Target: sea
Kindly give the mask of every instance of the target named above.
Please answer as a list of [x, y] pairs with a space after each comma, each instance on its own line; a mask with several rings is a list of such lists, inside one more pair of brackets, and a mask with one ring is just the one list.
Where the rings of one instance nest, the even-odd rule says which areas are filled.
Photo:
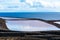
[[35, 18], [47, 20], [60, 20], [60, 12], [0, 12], [0, 17], [11, 17], [24, 18]]

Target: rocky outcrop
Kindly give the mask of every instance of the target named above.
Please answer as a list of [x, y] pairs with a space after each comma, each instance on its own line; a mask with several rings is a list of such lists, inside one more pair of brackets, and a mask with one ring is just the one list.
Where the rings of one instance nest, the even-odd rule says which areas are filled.
[[3, 29], [7, 29], [7, 27], [5, 23], [6, 23], [4, 19], [0, 18], [0, 29], [5, 30]]

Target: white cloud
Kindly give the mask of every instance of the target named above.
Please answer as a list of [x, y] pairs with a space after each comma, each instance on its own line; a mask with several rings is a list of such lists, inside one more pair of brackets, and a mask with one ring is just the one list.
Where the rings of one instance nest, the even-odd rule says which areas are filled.
[[[22, 10], [22, 11], [31, 11], [32, 9], [33, 11], [39, 11], [40, 12], [40, 11], [43, 11], [43, 10], [46, 11], [47, 10], [47, 11], [52, 11], [53, 10], [53, 11], [60, 11], [59, 7], [60, 8], [60, 0], [27, 0], [23, 2], [20, 2], [20, 0], [0, 0], [0, 10], [9, 10], [9, 11], [12, 11], [13, 10], [13, 11], [21, 11]], [[34, 4], [34, 2], [39, 2], [38, 6], [39, 6], [37, 9], [36, 7], [32, 7], [32, 6], [37, 6], [37, 4], [36, 3]], [[40, 3], [40, 6], [39, 6]], [[40, 8], [39, 7], [40, 7]]]
[[49, 2], [45, 1], [43, 1], [41, 2], [43, 6], [54, 8], [56, 8], [60, 7], [60, 1], [53, 1]]
[[4, 10], [4, 9], [3, 5], [0, 5], [0, 10]]
[[40, 4], [43, 4], [41, 5], [47, 8], [56, 8], [60, 7], [60, 1], [58, 0], [26, 0], [26, 3], [30, 4], [30, 6], [31, 6], [35, 5], [32, 3], [36, 2], [40, 2]]
[[[26, 5], [26, 7], [28, 3], [29, 5], [27, 6], [33, 6], [34, 5], [34, 1], [36, 5], [36, 2], [39, 2], [40, 3], [40, 7], [44, 6], [42, 7], [47, 8], [60, 8], [60, 0], [27, 0], [24, 2]], [[6, 4], [4, 3], [9, 4], [9, 2], [12, 6], [15, 2], [15, 4], [19, 4], [20, 3], [21, 5], [20, 1], [21, 0], [0, 0], [0, 4], [3, 3], [1, 4]], [[22, 7], [23, 6], [21, 6], [21, 7]]]

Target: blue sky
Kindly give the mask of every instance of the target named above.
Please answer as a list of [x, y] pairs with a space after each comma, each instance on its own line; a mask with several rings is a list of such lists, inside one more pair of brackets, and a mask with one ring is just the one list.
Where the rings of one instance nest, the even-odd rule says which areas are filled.
[[0, 0], [0, 12], [60, 12], [60, 0]]

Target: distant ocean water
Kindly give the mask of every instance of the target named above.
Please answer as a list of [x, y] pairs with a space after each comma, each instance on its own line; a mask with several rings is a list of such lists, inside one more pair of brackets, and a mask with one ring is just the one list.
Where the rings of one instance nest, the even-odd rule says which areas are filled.
[[47, 20], [60, 20], [60, 12], [0, 12], [0, 16], [5, 17], [13, 17], [26, 18], [37, 18]]

